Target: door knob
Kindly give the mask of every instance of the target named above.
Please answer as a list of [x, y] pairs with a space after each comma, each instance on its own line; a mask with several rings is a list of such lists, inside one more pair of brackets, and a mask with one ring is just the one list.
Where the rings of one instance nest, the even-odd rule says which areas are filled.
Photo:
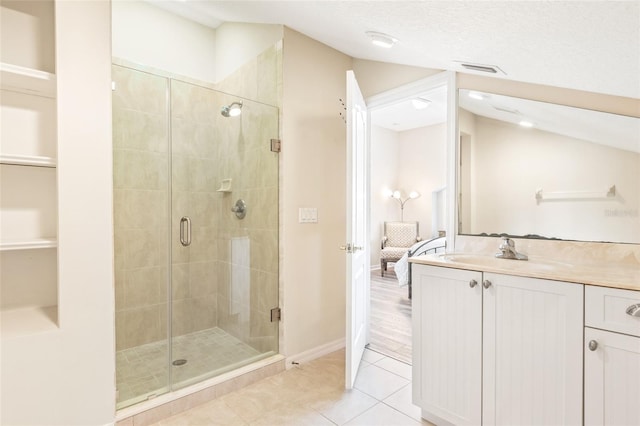
[[471, 280], [470, 280], [469, 284], [470, 288], [472, 288], [476, 287], [478, 283], [477, 282], [477, 281], [473, 279]]
[[588, 342], [588, 347], [590, 351], [595, 351], [597, 349], [598, 345], [597, 341], [593, 340], [592, 340]]
[[352, 245], [351, 243], [347, 243], [346, 245], [340, 246], [340, 250], [346, 251], [348, 253], [353, 253], [359, 250], [363, 250], [363, 247], [359, 246]]
[[486, 290], [487, 289], [492, 285], [491, 281], [487, 280], [484, 280], [483, 282], [483, 286]]

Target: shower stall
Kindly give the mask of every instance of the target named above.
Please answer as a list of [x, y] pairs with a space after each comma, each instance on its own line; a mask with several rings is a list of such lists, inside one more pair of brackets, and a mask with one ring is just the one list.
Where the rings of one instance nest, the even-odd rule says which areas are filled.
[[121, 65], [113, 65], [114, 218], [116, 297], [116, 373], [118, 409], [176, 390], [268, 357], [278, 352], [278, 322], [271, 322], [271, 309], [278, 307], [278, 154], [271, 151], [270, 140], [278, 137], [278, 108], [268, 104], [238, 97], [182, 79]]

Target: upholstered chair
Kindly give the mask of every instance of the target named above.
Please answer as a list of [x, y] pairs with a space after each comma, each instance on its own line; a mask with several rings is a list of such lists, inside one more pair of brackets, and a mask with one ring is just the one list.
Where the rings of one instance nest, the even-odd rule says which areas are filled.
[[412, 245], [421, 240], [419, 233], [419, 226], [418, 222], [384, 222], [384, 235], [382, 239], [381, 246], [380, 262], [381, 266], [381, 275], [384, 276], [384, 273], [387, 269], [387, 264], [397, 262], [409, 249]]

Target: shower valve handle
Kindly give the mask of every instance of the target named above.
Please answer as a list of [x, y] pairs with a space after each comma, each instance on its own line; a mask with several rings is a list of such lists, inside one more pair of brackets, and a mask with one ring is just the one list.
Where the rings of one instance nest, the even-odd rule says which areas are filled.
[[231, 211], [235, 213], [235, 214], [238, 219], [242, 219], [246, 216], [246, 212], [247, 208], [245, 201], [241, 199], [239, 199], [231, 209]]

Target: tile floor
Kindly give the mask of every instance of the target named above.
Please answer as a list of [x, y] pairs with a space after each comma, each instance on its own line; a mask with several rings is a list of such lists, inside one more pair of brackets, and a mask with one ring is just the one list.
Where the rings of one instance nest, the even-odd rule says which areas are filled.
[[420, 417], [420, 409], [411, 403], [411, 366], [367, 349], [358, 373], [354, 389], [348, 391], [344, 389], [344, 350], [338, 351], [278, 374], [159, 422], [154, 426], [256, 425], [281, 426], [324, 425], [364, 425], [368, 426], [417, 425], [431, 425]]
[[[214, 376], [273, 354], [263, 354], [218, 327], [214, 327], [174, 338], [172, 350], [172, 360], [185, 359], [187, 364], [171, 367], [172, 380], [175, 384], [172, 388], [177, 389], [206, 377]], [[166, 341], [160, 341], [116, 352], [116, 377], [118, 393], [118, 409], [146, 400], [149, 395], [168, 392], [169, 371], [168, 346]]]

